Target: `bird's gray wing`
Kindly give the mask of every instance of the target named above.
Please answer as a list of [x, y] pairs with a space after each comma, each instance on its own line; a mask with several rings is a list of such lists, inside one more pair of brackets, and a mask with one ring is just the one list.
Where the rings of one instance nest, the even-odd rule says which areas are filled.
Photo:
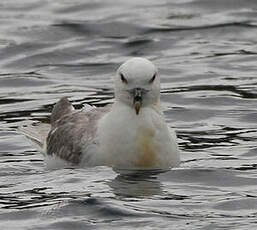
[[[82, 147], [86, 145], [94, 144], [97, 129], [97, 125], [98, 121], [104, 114], [110, 110], [110, 106], [106, 106], [108, 107], [93, 108], [89, 111], [79, 110], [81, 111], [68, 111], [66, 115], [62, 116], [58, 119], [52, 119], [52, 126], [51, 130], [48, 135], [47, 140], [47, 155], [54, 155], [73, 164], [79, 164], [81, 159], [82, 151]], [[59, 116], [55, 114], [55, 118]], [[60, 112], [62, 111], [60, 108]]]

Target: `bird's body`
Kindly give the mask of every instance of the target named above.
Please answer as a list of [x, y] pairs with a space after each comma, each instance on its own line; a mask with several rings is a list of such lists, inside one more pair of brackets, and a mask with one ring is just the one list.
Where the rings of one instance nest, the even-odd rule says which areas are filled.
[[[124, 63], [119, 69], [115, 77], [115, 101], [113, 105], [101, 108], [94, 107], [76, 111], [66, 98], [62, 98], [56, 105], [53, 110], [51, 118], [51, 127], [48, 133], [42, 140], [45, 140], [45, 154], [49, 165], [54, 165], [53, 160], [60, 159], [63, 163], [81, 166], [92, 166], [105, 165], [120, 168], [145, 168], [150, 169], [174, 167], [180, 163], [179, 154], [177, 145], [175, 132], [169, 128], [165, 122], [161, 109], [159, 97], [159, 80], [156, 67], [148, 60], [141, 58], [134, 58]], [[24, 131], [26, 135], [26, 128]]]

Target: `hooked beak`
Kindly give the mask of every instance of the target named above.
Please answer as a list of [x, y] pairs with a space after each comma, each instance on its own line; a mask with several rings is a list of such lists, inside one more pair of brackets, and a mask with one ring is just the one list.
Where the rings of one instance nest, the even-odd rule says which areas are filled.
[[142, 104], [142, 99], [143, 89], [141, 88], [136, 88], [132, 90], [133, 95], [134, 99], [134, 100], [133, 104], [137, 115], [138, 115]]

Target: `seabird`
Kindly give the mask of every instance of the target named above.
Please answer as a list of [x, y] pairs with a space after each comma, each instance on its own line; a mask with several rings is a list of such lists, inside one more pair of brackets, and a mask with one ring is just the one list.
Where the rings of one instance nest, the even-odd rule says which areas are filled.
[[180, 163], [180, 158], [174, 130], [168, 127], [164, 119], [160, 103], [160, 78], [156, 66], [150, 61], [144, 58], [137, 57], [128, 60], [119, 67], [114, 78], [114, 82], [115, 100], [113, 104], [103, 107], [98, 107], [88, 106], [84, 109], [80, 110], [75, 110], [71, 103], [64, 96], [54, 107], [51, 116], [51, 124], [39, 124], [19, 128], [25, 135], [40, 147], [45, 156], [46, 166], [49, 168], [54, 168], [61, 164], [62, 166], [75, 165], [80, 167], [103, 166], [109, 166], [117, 168], [132, 169], [165, 169], [176, 166]]

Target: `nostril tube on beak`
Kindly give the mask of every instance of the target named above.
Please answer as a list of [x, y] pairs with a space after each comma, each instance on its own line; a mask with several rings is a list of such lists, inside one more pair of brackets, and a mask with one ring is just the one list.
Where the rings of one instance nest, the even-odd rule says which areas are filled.
[[138, 101], [142, 101], [142, 89], [140, 88], [136, 88], [133, 90], [134, 98], [134, 102]]

